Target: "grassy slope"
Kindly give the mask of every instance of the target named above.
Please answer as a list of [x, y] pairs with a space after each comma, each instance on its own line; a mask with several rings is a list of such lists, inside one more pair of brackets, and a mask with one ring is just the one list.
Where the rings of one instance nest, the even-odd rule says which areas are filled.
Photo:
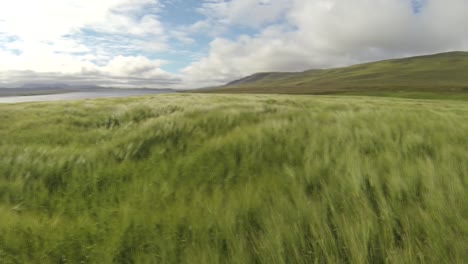
[[266, 73], [253, 75], [229, 85], [207, 90], [204, 92], [229, 93], [277, 93], [300, 94], [320, 94], [350, 92], [360, 93], [373, 92], [375, 96], [380, 92], [412, 92], [444, 92], [448, 93], [461, 92], [468, 93], [468, 52], [453, 52], [426, 56], [392, 60], [363, 64], [342, 68], [322, 70], [315, 70], [298, 73]]
[[409, 100], [363, 97], [226, 96], [220, 95], [164, 95], [130, 99], [117, 99], [8, 105], [0, 105], [0, 263], [327, 263], [462, 263], [468, 259], [468, 163], [468, 106], [465, 102]]

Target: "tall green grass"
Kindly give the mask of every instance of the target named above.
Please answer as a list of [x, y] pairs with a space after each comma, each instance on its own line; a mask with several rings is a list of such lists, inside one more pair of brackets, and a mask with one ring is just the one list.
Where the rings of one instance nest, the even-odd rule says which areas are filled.
[[414, 100], [362, 97], [327, 97], [190, 95], [186, 94], [69, 102], [0, 105], [0, 263], [467, 263], [468, 252], [468, 104], [462, 101]]

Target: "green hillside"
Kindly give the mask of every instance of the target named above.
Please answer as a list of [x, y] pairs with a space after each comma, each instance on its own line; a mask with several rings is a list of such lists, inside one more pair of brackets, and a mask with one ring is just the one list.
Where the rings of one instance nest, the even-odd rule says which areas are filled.
[[451, 52], [433, 55], [383, 61], [356, 65], [342, 68], [318, 70], [313, 70], [297, 73], [259, 73], [228, 84], [224, 86], [206, 90], [204, 92], [229, 93], [275, 93], [300, 94], [360, 93], [409, 92], [456, 93], [468, 93], [468, 52]]
[[211, 263], [357, 263], [465, 263], [468, 258], [468, 103], [459, 101], [437, 100], [404, 100], [391, 98], [324, 96], [172, 94], [134, 98], [0, 105], [0, 263]]

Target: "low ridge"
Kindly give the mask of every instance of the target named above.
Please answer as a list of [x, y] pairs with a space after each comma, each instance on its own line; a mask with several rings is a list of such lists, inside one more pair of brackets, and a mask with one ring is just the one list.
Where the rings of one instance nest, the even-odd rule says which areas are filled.
[[444, 53], [367, 63], [340, 68], [315, 70], [293, 73], [279, 72], [259, 73], [231, 82], [223, 86], [203, 90], [203, 92], [224, 93], [274, 93], [297, 94], [324, 94], [358, 92], [387, 92], [391, 91], [414, 92], [468, 92], [468, 52], [449, 52]]

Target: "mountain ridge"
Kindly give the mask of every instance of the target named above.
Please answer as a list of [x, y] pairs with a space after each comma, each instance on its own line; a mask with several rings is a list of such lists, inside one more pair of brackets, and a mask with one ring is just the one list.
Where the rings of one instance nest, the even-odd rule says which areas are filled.
[[337, 68], [323, 69], [313, 69], [300, 72], [266, 72], [256, 73], [228, 83], [224, 85], [203, 90], [202, 92], [215, 93], [275, 93], [298, 94], [318, 94], [379, 91], [444, 92], [468, 92], [468, 52], [460, 51], [450, 52], [370, 62]]

